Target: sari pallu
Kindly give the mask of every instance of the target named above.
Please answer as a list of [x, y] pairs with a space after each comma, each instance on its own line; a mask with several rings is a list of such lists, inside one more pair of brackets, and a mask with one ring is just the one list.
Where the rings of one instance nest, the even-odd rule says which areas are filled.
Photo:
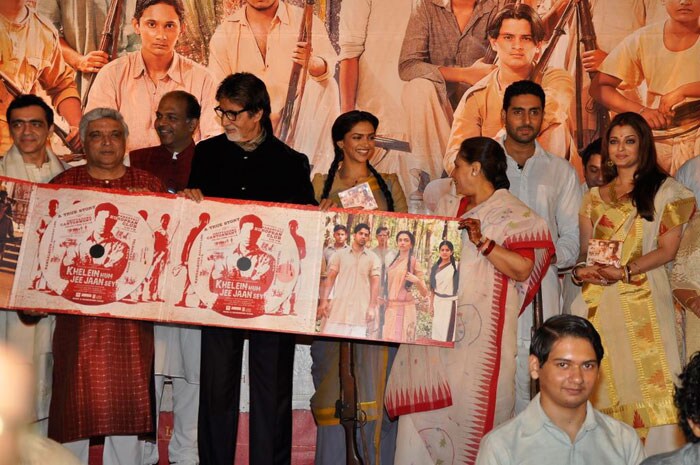
[[529, 279], [519, 284], [497, 271], [485, 256], [481, 256], [463, 232], [454, 349], [405, 345], [400, 346], [388, 383], [385, 404], [390, 415], [400, 415], [396, 462], [402, 464], [435, 464], [474, 463], [481, 438], [496, 425], [512, 417], [515, 401], [515, 364], [518, 314], [531, 302], [550, 263], [554, 248], [546, 223], [524, 204], [503, 188], [463, 216], [481, 219], [483, 234], [505, 248], [534, 260], [534, 267]]
[[[675, 315], [669, 280], [665, 267], [661, 266], [647, 272], [634, 276], [630, 284], [618, 282], [610, 286], [601, 286], [588, 283], [584, 284], [582, 294], [587, 307], [589, 319], [600, 333], [605, 350], [605, 356], [601, 364], [600, 377], [591, 400], [597, 409], [634, 427], [642, 438], [646, 436], [650, 427], [677, 423], [676, 411], [673, 402], [674, 377], [680, 372], [680, 359], [675, 330]], [[630, 200], [608, 204], [602, 200], [598, 187], [593, 189], [584, 197], [580, 215], [590, 219], [593, 226], [593, 239], [623, 240], [621, 260], [623, 266], [657, 248], [659, 237], [674, 227], [687, 223], [696, 208], [693, 194], [670, 177], [666, 179], [654, 198], [654, 221], [647, 221], [640, 217]]]

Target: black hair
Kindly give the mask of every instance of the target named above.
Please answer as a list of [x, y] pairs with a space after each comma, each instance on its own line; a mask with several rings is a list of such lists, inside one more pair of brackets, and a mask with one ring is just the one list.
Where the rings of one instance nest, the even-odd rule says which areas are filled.
[[602, 154], [602, 138], [597, 138], [588, 144], [580, 154], [584, 168], [584, 170], [589, 162], [591, 157], [596, 154]]
[[386, 231], [389, 232], [389, 228], [385, 226], [382, 225], [377, 228], [375, 234], [377, 235], [381, 233], [382, 231]]
[[[402, 234], [408, 236], [411, 244], [411, 247], [409, 251], [407, 265], [406, 273], [414, 273], [411, 264], [413, 260], [413, 250], [415, 246], [416, 240], [414, 234], [407, 230], [403, 230], [396, 233], [396, 237], [397, 243], [399, 238]], [[404, 288], [408, 290], [413, 285], [410, 281], [406, 280], [404, 284]], [[400, 257], [400, 253], [397, 253], [390, 264], [389, 267]]]
[[678, 410], [679, 416], [679, 423], [687, 440], [694, 443], [700, 442], [700, 438], [694, 434], [687, 420], [692, 420], [695, 424], [700, 425], [700, 352], [696, 352], [691, 358], [689, 362], [679, 376], [679, 384], [675, 387], [674, 402]]
[[524, 20], [528, 21], [531, 27], [531, 33], [535, 43], [541, 42], [545, 36], [545, 27], [538, 13], [531, 7], [524, 3], [515, 3], [504, 5], [502, 9], [498, 11], [496, 15], [488, 26], [487, 35], [494, 40], [498, 38], [503, 21], [507, 19]]
[[[328, 198], [336, 174], [344, 155], [342, 149], [338, 146], [337, 142], [342, 141], [347, 133], [360, 122], [367, 122], [371, 124], [376, 132], [379, 122], [376, 116], [368, 112], [355, 110], [341, 114], [336, 120], [331, 128], [334, 153], [334, 158], [329, 169], [324, 185], [321, 196], [322, 199]], [[377, 181], [381, 191], [385, 198], [387, 203], [388, 211], [394, 211], [394, 204], [393, 197], [389, 188], [385, 181], [368, 160], [367, 167]]]
[[565, 337], [574, 337], [588, 340], [591, 344], [596, 354], [596, 359], [599, 364], [602, 360], [604, 355], [604, 350], [599, 333], [589, 320], [575, 315], [556, 315], [546, 320], [542, 326], [535, 331], [530, 346], [530, 355], [536, 356], [541, 367], [547, 361], [552, 348], [556, 341]]
[[143, 13], [148, 7], [159, 4], [166, 4], [172, 6], [175, 10], [181, 24], [185, 21], [185, 12], [184, 7], [181, 0], [137, 0], [136, 4], [133, 18], [138, 22], [142, 17]]
[[20, 94], [11, 101], [6, 111], [6, 120], [9, 125], [11, 122], [11, 112], [16, 109], [24, 108], [32, 106], [37, 106], [41, 107], [45, 114], [47, 125], [50, 126], [54, 123], [54, 113], [52, 109], [43, 99], [36, 95], [32, 94]]
[[545, 93], [542, 87], [538, 84], [529, 80], [522, 80], [511, 83], [506, 89], [504, 93], [503, 104], [503, 110], [507, 112], [513, 97], [524, 95], [532, 95], [537, 97], [540, 99], [542, 108], [544, 110], [546, 99]]
[[638, 165], [634, 175], [634, 185], [631, 195], [632, 204], [636, 207], [638, 214], [647, 221], [653, 221], [655, 212], [654, 207], [654, 198], [667, 176], [657, 165], [657, 155], [650, 126], [642, 116], [633, 112], [624, 112], [616, 115], [611, 122], [606, 132], [602, 147], [602, 162], [604, 182], [608, 183], [617, 177], [617, 167], [610, 163], [609, 144], [611, 132], [614, 127], [629, 126], [635, 131], [638, 137]]
[[347, 233], [347, 227], [341, 224], [336, 224], [333, 228], [333, 233], [337, 232], [337, 231], [341, 230]]
[[243, 107], [250, 114], [263, 110], [261, 121], [262, 126], [268, 134], [273, 134], [272, 124], [270, 119], [271, 107], [269, 94], [263, 81], [253, 74], [245, 72], [228, 75], [219, 85], [216, 92], [216, 100], [220, 102], [224, 98], [233, 102]]
[[483, 137], [474, 137], [463, 140], [457, 156], [470, 163], [479, 162], [483, 173], [487, 180], [493, 185], [494, 189], [507, 189], [511, 186], [506, 174], [507, 168], [507, 164], [505, 152], [501, 146], [491, 138]]
[[[443, 245], [447, 246], [450, 250], [452, 254], [450, 258], [451, 265], [454, 269], [453, 280], [453, 287], [452, 294], [454, 295], [456, 288], [457, 290], [459, 277], [454, 254], [454, 246], [451, 242], [447, 240], [443, 240], [438, 247], [438, 252], [442, 247]], [[432, 289], [435, 290], [436, 288], [436, 275], [439, 270], [439, 266], [443, 260], [439, 257], [431, 268], [430, 279], [430, 284]]]
[[353, 233], [356, 233], [362, 229], [366, 229], [368, 232], [371, 231], [369, 225], [365, 223], [358, 223], [353, 229]]
[[198, 101], [196, 97], [190, 93], [182, 90], [176, 90], [168, 92], [162, 96], [161, 101], [166, 98], [176, 98], [181, 100], [185, 102], [186, 106], [186, 115], [187, 119], [199, 119], [201, 115], [201, 106]]

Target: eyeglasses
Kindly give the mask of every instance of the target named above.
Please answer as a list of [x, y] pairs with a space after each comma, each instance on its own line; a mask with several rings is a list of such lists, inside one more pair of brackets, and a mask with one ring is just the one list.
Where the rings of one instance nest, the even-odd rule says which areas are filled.
[[231, 122], [237, 121], [237, 118], [240, 114], [250, 110], [246, 107], [237, 111], [229, 110], [225, 110], [218, 106], [214, 108], [214, 110], [219, 118], [223, 119], [225, 117]]

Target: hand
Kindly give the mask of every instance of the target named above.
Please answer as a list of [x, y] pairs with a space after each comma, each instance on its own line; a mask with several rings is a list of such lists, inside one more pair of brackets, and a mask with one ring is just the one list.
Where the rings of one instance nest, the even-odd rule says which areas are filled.
[[601, 266], [598, 272], [607, 282], [611, 284], [622, 280], [625, 274], [624, 269], [617, 267], [613, 265], [609, 265], [605, 266]]
[[79, 133], [79, 127], [75, 126], [71, 126], [68, 134], [66, 138], [68, 143], [72, 147], [70, 147], [73, 152], [82, 156], [83, 149], [82, 144]]
[[338, 207], [336, 203], [332, 200], [329, 198], [324, 198], [326, 199], [321, 199], [320, 206], [319, 204], [319, 209], [322, 211], [326, 211], [330, 208], [333, 208]]
[[575, 269], [575, 278], [581, 281], [593, 284], [602, 285], [608, 285], [608, 280], [600, 273], [601, 265], [593, 265], [591, 266], [580, 267]]
[[194, 201], [198, 203], [205, 199], [200, 189], [185, 189], [178, 192], [177, 195], [179, 197], [184, 197]]
[[320, 299], [320, 300], [317, 311], [317, 318], [329, 318], [330, 314], [329, 309], [330, 311], [330, 306], [329, 299]]
[[420, 280], [417, 276], [412, 273], [408, 272], [407, 272], [404, 279], [414, 284], [418, 283]]
[[376, 317], [378, 312], [377, 309], [377, 305], [375, 304], [370, 304], [370, 305], [366, 313], [366, 323], [370, 323], [374, 322], [377, 318]]
[[479, 80], [487, 75], [496, 68], [495, 64], [484, 63], [483, 58], [480, 58], [467, 68], [463, 68], [463, 76], [462, 81], [469, 84], [473, 84]]
[[311, 58], [313, 49], [310, 42], [297, 42], [296, 47], [292, 54], [292, 61], [302, 66]]
[[696, 295], [689, 298], [685, 301], [685, 306], [690, 310], [699, 318], [700, 318], [700, 295]]
[[652, 129], [663, 129], [670, 125], [670, 118], [664, 115], [657, 109], [651, 109], [647, 107], [640, 115], [645, 119]]
[[600, 66], [608, 54], [600, 49], [596, 49], [594, 50], [586, 51], [582, 53], [582, 59], [581, 61], [584, 69], [587, 73], [597, 72]]
[[83, 159], [84, 158], [84, 154], [80, 153], [71, 153], [67, 154], [57, 155], [63, 162], [68, 163], [75, 162]]
[[685, 99], [685, 95], [680, 87], [662, 96], [659, 104], [658, 111], [666, 117], [671, 118], [674, 113], [673, 106], [681, 102]]
[[84, 73], [95, 73], [99, 71], [104, 65], [108, 63], [109, 59], [108, 54], [102, 51], [96, 50], [97, 51], [92, 51], [83, 56], [77, 64], [77, 71]]
[[482, 238], [481, 228], [480, 224], [480, 220], [475, 218], [467, 218], [459, 221], [459, 229], [466, 229], [469, 237], [470, 242], [476, 245], [480, 243]]

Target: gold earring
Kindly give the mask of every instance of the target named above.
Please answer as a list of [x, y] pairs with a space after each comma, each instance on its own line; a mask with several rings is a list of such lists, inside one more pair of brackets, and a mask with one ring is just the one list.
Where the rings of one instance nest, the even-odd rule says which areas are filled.
[[613, 167], [614, 166], [614, 162], [610, 159], [606, 161], [606, 165], [609, 167]]
[[471, 175], [473, 176], [477, 176], [478, 173], [476, 171], [472, 171]]

